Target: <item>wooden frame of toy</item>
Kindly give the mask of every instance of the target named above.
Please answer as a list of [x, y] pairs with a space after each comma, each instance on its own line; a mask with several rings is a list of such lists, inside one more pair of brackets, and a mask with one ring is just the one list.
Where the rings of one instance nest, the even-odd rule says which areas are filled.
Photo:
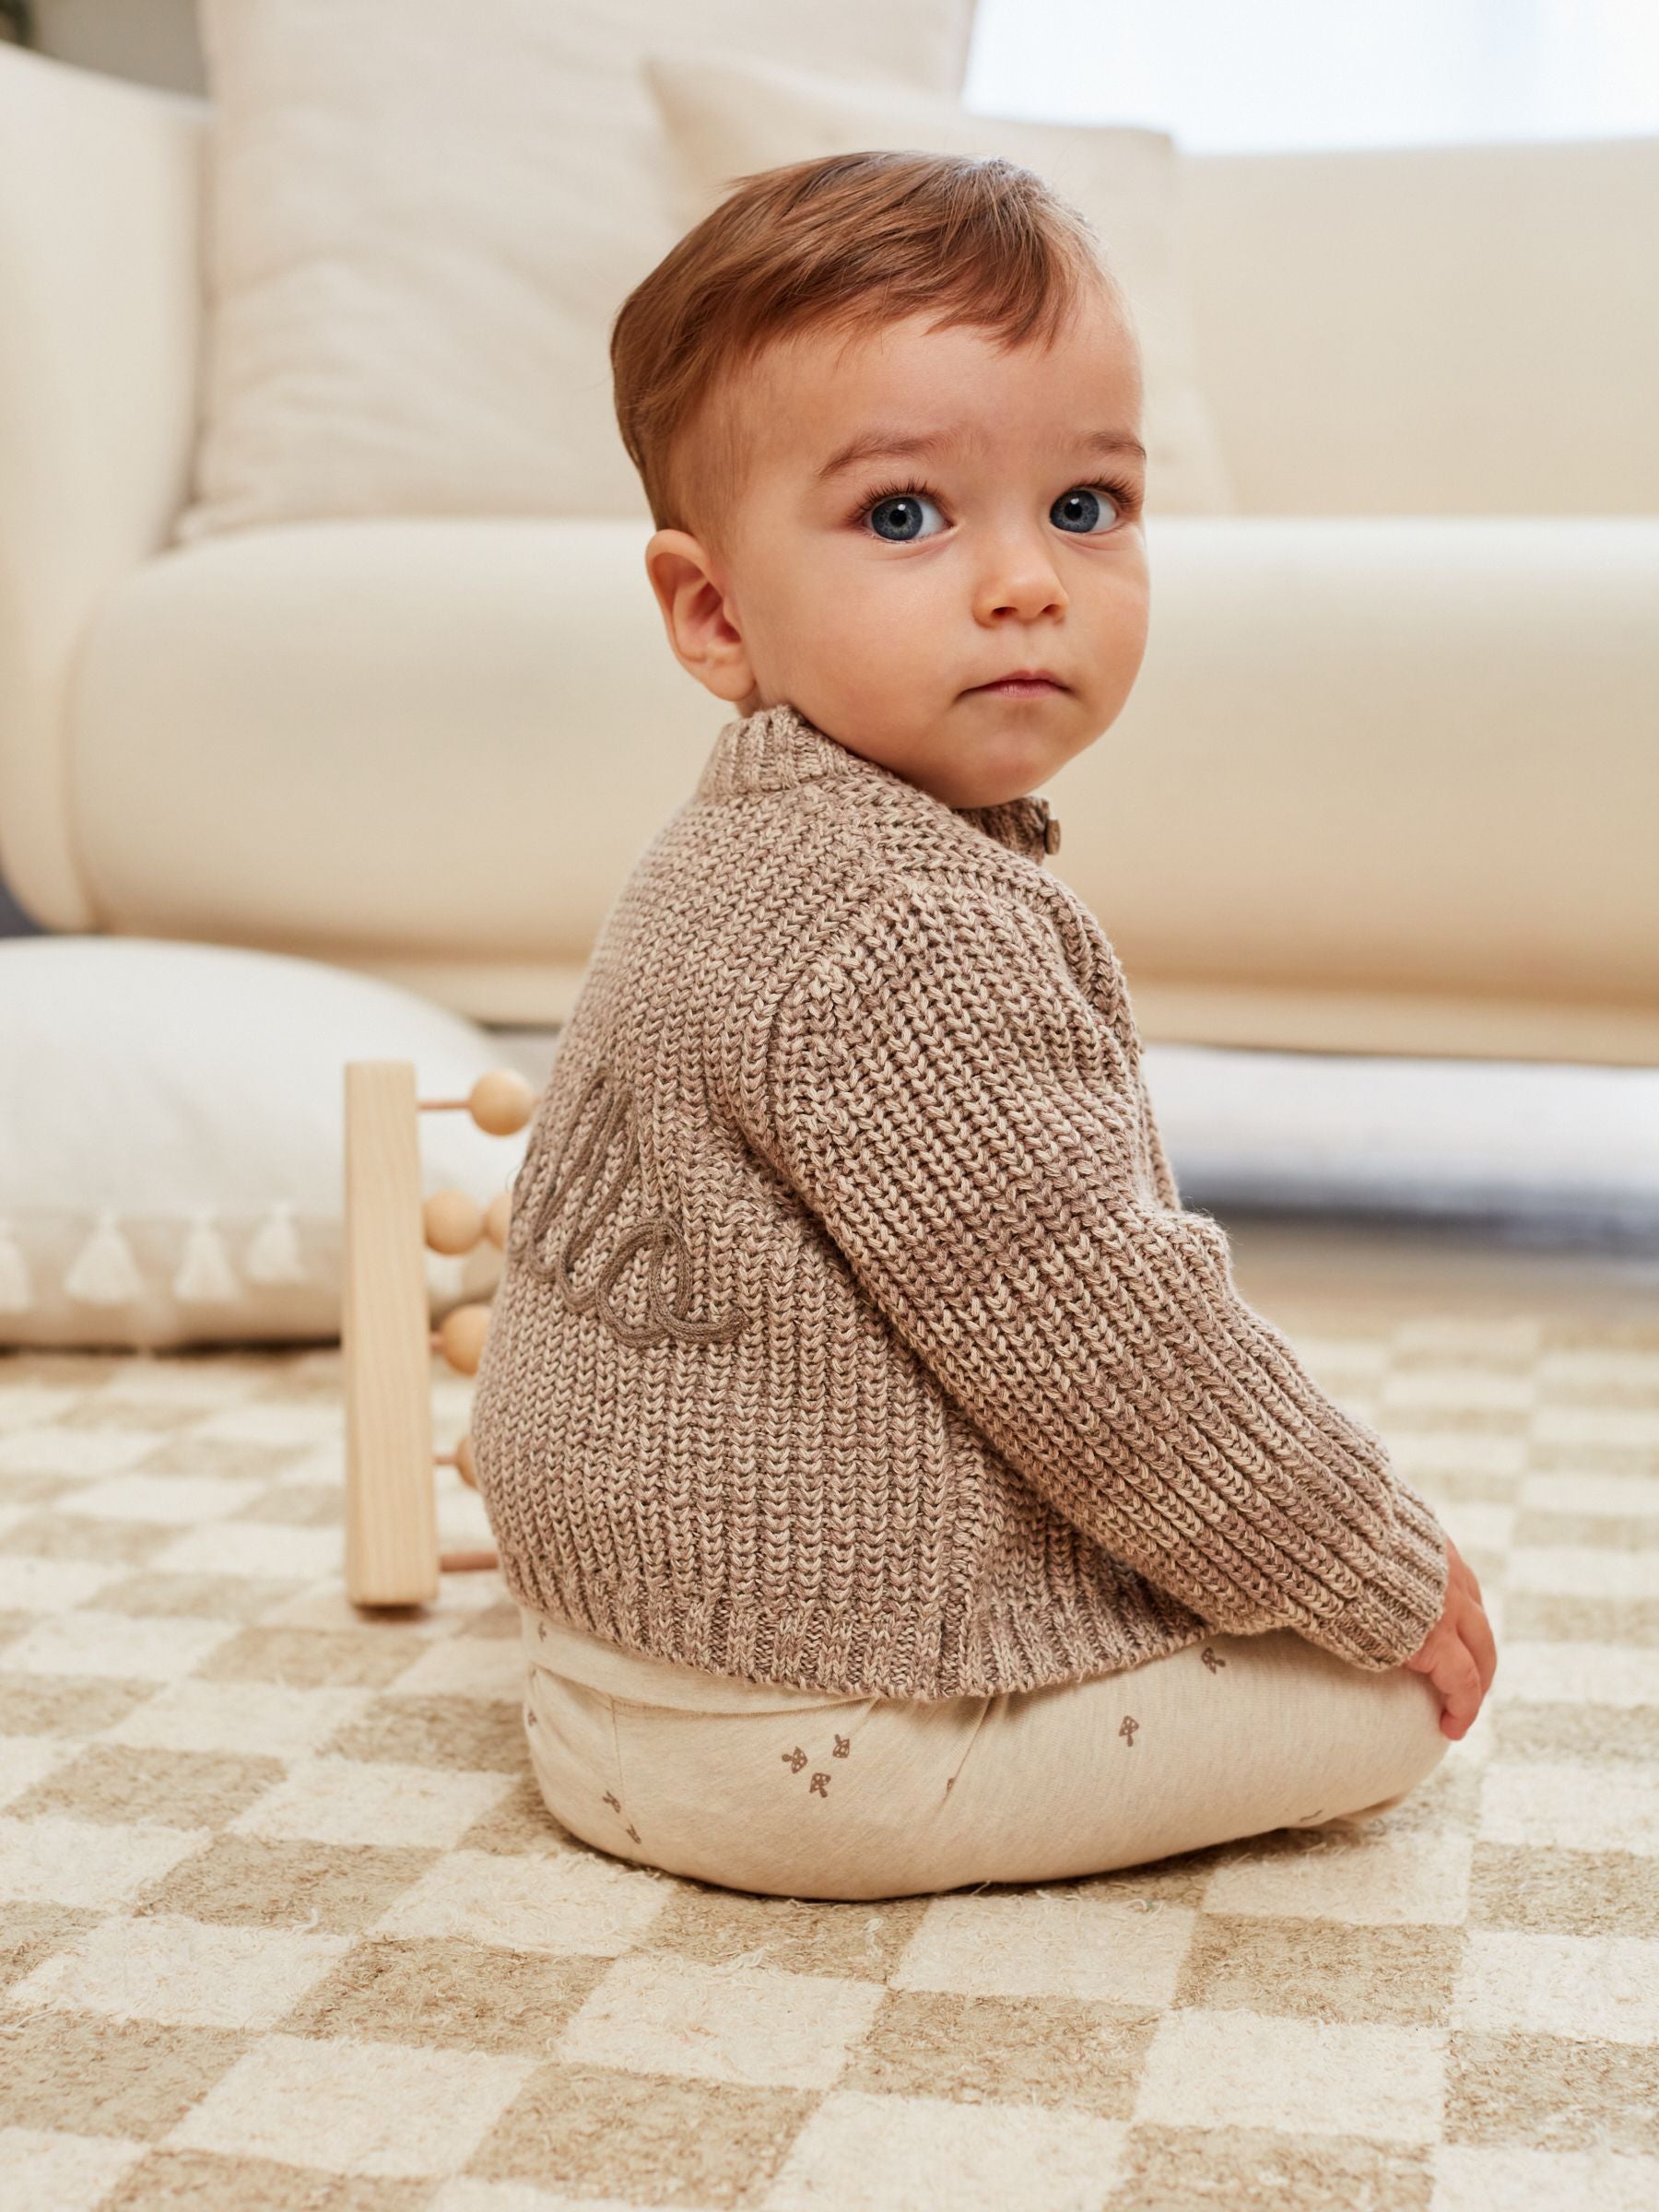
[[437, 1597], [442, 1572], [491, 1569], [499, 1563], [494, 1551], [440, 1552], [436, 1521], [435, 1466], [449, 1464], [476, 1489], [470, 1439], [464, 1436], [453, 1453], [434, 1453], [430, 1391], [432, 1351], [463, 1373], [477, 1374], [491, 1309], [485, 1303], [456, 1306], [435, 1331], [430, 1324], [425, 1252], [463, 1254], [485, 1239], [505, 1249], [512, 1193], [503, 1191], [484, 1209], [460, 1189], [442, 1190], [423, 1200], [418, 1124], [421, 1112], [465, 1110], [488, 1135], [510, 1135], [527, 1124], [536, 1095], [518, 1073], [498, 1068], [480, 1077], [465, 1098], [419, 1100], [412, 1062], [359, 1060], [345, 1067], [345, 1205], [341, 1333], [346, 1408], [346, 1586], [351, 1602], [367, 1606], [418, 1606]]

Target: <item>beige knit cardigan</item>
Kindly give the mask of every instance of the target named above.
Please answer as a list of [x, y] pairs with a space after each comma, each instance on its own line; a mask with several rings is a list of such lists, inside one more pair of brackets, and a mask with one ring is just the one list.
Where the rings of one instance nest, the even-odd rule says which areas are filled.
[[1441, 1611], [1447, 1569], [1443, 1530], [1373, 1432], [1321, 1393], [1285, 1338], [1235, 1290], [1224, 1230], [1182, 1206], [1150, 1109], [1123, 970], [1089, 909], [1043, 865], [1059, 830], [1041, 797], [953, 808], [779, 704], [725, 724], [692, 792], [645, 849], [605, 920], [528, 1136], [476, 1394], [472, 1429], [480, 1488], [513, 1596], [625, 1646], [718, 1674], [860, 1695], [924, 1699], [1015, 1690], [1126, 1668], [1206, 1637], [1288, 1628], [1361, 1668], [1387, 1668], [1415, 1651]]

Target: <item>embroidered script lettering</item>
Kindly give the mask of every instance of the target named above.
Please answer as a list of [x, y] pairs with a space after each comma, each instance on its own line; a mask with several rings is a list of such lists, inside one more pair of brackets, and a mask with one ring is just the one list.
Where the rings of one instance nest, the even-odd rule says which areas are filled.
[[[683, 1231], [666, 1213], [659, 1211], [635, 1222], [618, 1239], [594, 1282], [581, 1287], [572, 1280], [572, 1271], [603, 1226], [610, 1222], [641, 1157], [629, 1090], [601, 1067], [595, 1070], [582, 1092], [547, 1184], [524, 1241], [527, 1263], [553, 1281], [568, 1312], [594, 1311], [618, 1338], [635, 1347], [656, 1344], [671, 1337], [686, 1342], [723, 1342], [739, 1334], [749, 1316], [735, 1304], [716, 1320], [700, 1320], [683, 1311], [691, 1260]], [[642, 1322], [631, 1322], [620, 1312], [613, 1295], [636, 1256], [643, 1252], [648, 1314]], [[665, 1296], [663, 1277], [666, 1263], [672, 1266], [672, 1290]], [[569, 1197], [570, 1218], [559, 1229], [554, 1223]]]

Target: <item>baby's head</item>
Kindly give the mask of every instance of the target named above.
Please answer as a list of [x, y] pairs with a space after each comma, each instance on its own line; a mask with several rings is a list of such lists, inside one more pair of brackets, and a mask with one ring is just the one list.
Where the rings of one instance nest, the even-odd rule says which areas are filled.
[[[627, 298], [611, 330], [618, 420], [658, 525], [645, 557], [674, 652], [686, 668], [740, 714], [788, 701], [825, 733], [957, 806], [990, 805], [1030, 792], [1108, 728], [1124, 704], [1145, 653], [1147, 611], [1139, 352], [1129, 311], [1086, 222], [1031, 171], [1006, 161], [871, 150], [794, 164], [747, 177]], [[1041, 669], [1057, 683], [1023, 691], [986, 688], [997, 678]]]

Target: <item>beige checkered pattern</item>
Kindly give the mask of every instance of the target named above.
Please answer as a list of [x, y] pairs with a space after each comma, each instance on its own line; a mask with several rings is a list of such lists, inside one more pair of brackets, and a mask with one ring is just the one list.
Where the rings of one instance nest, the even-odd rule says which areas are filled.
[[[0, 2171], [7, 2212], [160, 2205], [487, 2212], [950, 2207], [952, 2212], [1301, 2212], [1647, 2211], [1659, 2203], [1659, 1324], [1427, 1314], [1295, 1339], [1324, 1387], [1384, 1434], [1480, 1574], [1500, 1638], [1500, 1675], [1476, 1730], [1403, 1806], [1355, 1835], [1283, 1832], [1097, 1878], [869, 1904], [752, 1898], [625, 1865], [565, 1835], [536, 1796], [523, 1737], [518, 1619], [494, 1574], [450, 1577], [435, 1608], [379, 1619], [355, 1613], [341, 1591], [341, 1381], [338, 1352], [0, 1357]], [[488, 1540], [476, 1501], [442, 1475], [445, 1540]], [[436, 1380], [441, 1438], [464, 1424], [469, 1385]]]

